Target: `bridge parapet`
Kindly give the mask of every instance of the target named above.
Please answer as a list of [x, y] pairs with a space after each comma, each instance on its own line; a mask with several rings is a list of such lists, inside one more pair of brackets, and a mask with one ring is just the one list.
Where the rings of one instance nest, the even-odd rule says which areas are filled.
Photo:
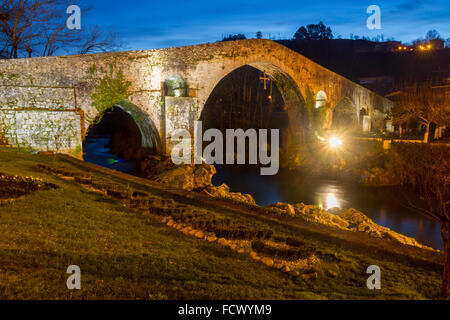
[[76, 104], [75, 89], [71, 87], [53, 87], [31, 86], [0, 85], [1, 94], [0, 95], [0, 109], [37, 109], [60, 110], [74, 110], [77, 108]]

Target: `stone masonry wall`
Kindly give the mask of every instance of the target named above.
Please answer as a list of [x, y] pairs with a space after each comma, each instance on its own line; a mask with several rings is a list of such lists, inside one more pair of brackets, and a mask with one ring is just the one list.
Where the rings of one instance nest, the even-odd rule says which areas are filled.
[[4, 142], [11, 146], [27, 148], [37, 151], [53, 151], [70, 154], [80, 158], [82, 150], [81, 147], [82, 143], [81, 138], [81, 122], [80, 115], [74, 112], [51, 111], [45, 110], [4, 110], [0, 109], [0, 133], [3, 137]]
[[0, 144], [17, 147], [26, 148], [36, 151], [51, 151], [69, 154], [79, 158], [82, 156], [81, 119], [80, 113], [76, 109], [75, 89], [58, 87], [50, 88], [31, 86], [0, 86]]

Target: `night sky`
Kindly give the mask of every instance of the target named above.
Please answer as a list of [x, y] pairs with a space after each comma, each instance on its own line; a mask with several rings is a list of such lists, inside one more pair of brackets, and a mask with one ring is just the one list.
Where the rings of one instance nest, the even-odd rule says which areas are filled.
[[[222, 39], [225, 34], [243, 33], [249, 38], [254, 38], [257, 31], [263, 32], [263, 38], [291, 38], [300, 26], [322, 21], [332, 28], [335, 38], [339, 35], [348, 39], [351, 33], [372, 38], [382, 33], [387, 38], [393, 38], [406, 42], [419, 38], [423, 38], [428, 30], [436, 28], [444, 39], [450, 38], [450, 0], [374, 0], [370, 1], [346, 0], [341, 1], [331, 0], [304, 1], [274, 0], [208, 0], [186, 0], [182, 1], [174, 0], [165, 1], [145, 0], [120, 1], [112, 0], [96, 0], [91, 2], [92, 10], [83, 16], [83, 24], [97, 24], [109, 30], [118, 32], [127, 45], [127, 49], [148, 49], [178, 46], [212, 42]], [[366, 12], [368, 6], [375, 4], [380, 6], [382, 14], [382, 30], [367, 30], [366, 21], [369, 16]]]

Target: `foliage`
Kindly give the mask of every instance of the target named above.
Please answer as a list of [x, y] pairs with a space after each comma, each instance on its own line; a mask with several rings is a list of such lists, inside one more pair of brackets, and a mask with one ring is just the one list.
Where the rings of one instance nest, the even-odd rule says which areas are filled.
[[324, 25], [322, 21], [321, 20], [319, 24], [311, 24], [307, 25], [307, 27], [304, 26], [300, 27], [294, 35], [294, 39], [299, 40], [324, 40], [333, 39], [333, 36], [331, 28]]
[[0, 146], [2, 145], [6, 145], [7, 143], [5, 136], [4, 138], [4, 133], [0, 131]]
[[435, 40], [440, 40], [444, 41], [440, 34], [437, 30], [433, 29], [434, 30], [430, 30], [426, 33], [425, 38], [419, 38], [413, 41], [412, 42], [413, 45], [427, 44], [432, 41]]
[[428, 42], [429, 41], [437, 39], [441, 39], [440, 33], [436, 30], [434, 29], [429, 31], [428, 31], [425, 38]]
[[443, 296], [448, 297], [450, 286], [450, 149], [446, 146], [397, 143], [393, 145], [390, 159], [391, 167], [400, 178], [403, 184], [412, 186], [420, 196], [422, 200], [421, 202], [411, 200], [405, 194], [406, 204], [419, 212], [441, 223], [442, 225], [442, 235], [445, 253], [445, 265], [443, 275]]
[[91, 97], [93, 106], [96, 108], [100, 115], [105, 111], [121, 101], [129, 99], [130, 94], [130, 90], [131, 82], [125, 79], [122, 71], [120, 70], [115, 78], [113, 75], [113, 72], [101, 79], [95, 91]]
[[429, 128], [432, 122], [433, 123], [439, 126], [447, 126], [450, 122], [450, 101], [445, 91], [438, 88], [433, 88], [432, 82], [429, 81], [421, 85], [415, 83], [412, 87], [408, 87], [402, 91], [392, 112], [393, 118], [395, 123], [400, 124], [413, 120], [416, 120], [427, 127], [427, 133], [429, 132]]
[[76, 158], [82, 158], [82, 149], [81, 145], [77, 145], [75, 149], [72, 152], [72, 156], [74, 156]]
[[247, 39], [245, 35], [243, 34], [231, 34], [229, 35], [224, 37], [221, 41], [222, 42], [230, 41], [243, 40]]
[[312, 130], [318, 130], [320, 131], [323, 127], [326, 116], [328, 105], [324, 105], [316, 109], [316, 96], [312, 89], [308, 86], [306, 90], [305, 101], [303, 112], [303, 117], [307, 126]]

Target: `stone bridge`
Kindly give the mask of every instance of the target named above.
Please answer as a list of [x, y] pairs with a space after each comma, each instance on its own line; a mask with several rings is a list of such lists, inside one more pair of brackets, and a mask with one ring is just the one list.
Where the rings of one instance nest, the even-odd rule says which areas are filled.
[[304, 124], [302, 120], [302, 108], [325, 108], [326, 116], [322, 127], [331, 128], [333, 121], [349, 121], [362, 130], [368, 131], [386, 128], [385, 119], [392, 105], [390, 101], [313, 62], [301, 55], [277, 43], [267, 40], [244, 40], [156, 50], [137, 51], [70, 56], [36, 58], [0, 61], [0, 143], [40, 150], [56, 151], [81, 156], [83, 140], [90, 125], [109, 107], [118, 106], [132, 115], [142, 134], [142, 147], [146, 150], [151, 149], [163, 153], [170, 151], [170, 134], [173, 129], [193, 129], [193, 122], [199, 119], [206, 102], [217, 84], [227, 75], [238, 68], [247, 65], [258, 69], [276, 83], [283, 97], [289, 117], [288, 139], [292, 146], [299, 144]]

